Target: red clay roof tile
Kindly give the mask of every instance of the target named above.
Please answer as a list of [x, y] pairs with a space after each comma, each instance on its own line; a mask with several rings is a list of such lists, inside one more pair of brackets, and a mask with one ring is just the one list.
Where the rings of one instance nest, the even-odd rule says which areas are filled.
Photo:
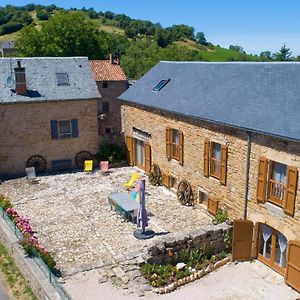
[[110, 61], [106, 60], [91, 60], [90, 62], [93, 74], [94, 77], [96, 81], [123, 81], [127, 80], [127, 79], [121, 67], [116, 63], [111, 64]]

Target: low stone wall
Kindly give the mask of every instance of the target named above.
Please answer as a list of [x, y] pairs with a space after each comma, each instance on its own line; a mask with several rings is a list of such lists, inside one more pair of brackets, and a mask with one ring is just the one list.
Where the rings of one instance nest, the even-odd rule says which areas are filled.
[[41, 270], [31, 258], [26, 257], [23, 249], [21, 245], [19, 245], [18, 240], [11, 229], [2, 218], [0, 215], [0, 240], [6, 247], [9, 253], [12, 257], [19, 270], [28, 281], [29, 284], [33, 290], [38, 299], [52, 300], [61, 299], [59, 294], [49, 281], [49, 280], [44, 274]]
[[226, 222], [218, 225], [211, 225], [207, 227], [191, 231], [184, 234], [179, 234], [171, 235], [164, 239], [156, 243], [149, 247], [146, 254], [144, 258], [146, 262], [154, 264], [170, 264], [174, 263], [175, 254], [181, 250], [185, 249], [188, 250], [197, 249], [202, 248], [200, 249], [206, 250], [211, 249], [214, 254], [220, 253], [221, 251], [226, 249], [226, 246], [224, 242], [224, 236], [227, 231], [232, 237], [232, 226], [227, 225]]

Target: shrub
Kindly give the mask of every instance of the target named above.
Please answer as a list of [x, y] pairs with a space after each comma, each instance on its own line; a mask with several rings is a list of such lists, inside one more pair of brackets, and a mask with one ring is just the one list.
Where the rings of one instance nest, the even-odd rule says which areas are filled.
[[7, 209], [12, 207], [12, 205], [9, 199], [3, 195], [1, 193], [0, 195], [0, 206], [3, 210], [7, 210]]
[[228, 217], [226, 209], [224, 212], [223, 210], [219, 208], [217, 211], [215, 216], [213, 220], [213, 224], [218, 224], [222, 223], [226, 221]]
[[124, 148], [116, 144], [112, 143], [106, 141], [101, 144], [98, 152], [95, 156], [95, 157], [98, 162], [98, 163], [103, 160], [105, 160], [109, 161], [110, 164], [118, 163], [126, 160], [126, 155]]
[[36, 15], [39, 20], [48, 20], [50, 16], [50, 13], [49, 13], [45, 11], [39, 10], [41, 11], [38, 11]]

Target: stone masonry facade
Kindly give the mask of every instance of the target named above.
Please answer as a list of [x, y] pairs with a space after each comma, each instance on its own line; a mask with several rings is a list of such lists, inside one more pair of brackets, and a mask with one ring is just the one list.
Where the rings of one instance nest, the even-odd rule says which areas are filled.
[[[24, 103], [4, 104], [0, 104], [0, 126], [2, 131], [0, 138], [1, 147], [0, 160], [0, 175], [11, 174], [24, 174], [26, 165], [28, 158], [34, 155], [41, 155], [47, 160], [47, 169], [52, 169], [52, 160], [60, 160], [71, 159], [73, 166], [76, 154], [81, 151], [88, 151], [92, 153], [96, 152], [99, 144], [97, 132], [97, 99], [91, 100], [56, 101]], [[51, 120], [70, 120], [73, 119], [78, 119], [78, 138], [51, 139]]]
[[[195, 204], [199, 203], [199, 191], [205, 192], [209, 197], [213, 197], [219, 201], [219, 207], [226, 209], [230, 218], [234, 219], [243, 217], [247, 152], [247, 133], [241, 130], [215, 124], [186, 117], [182, 117], [175, 114], [152, 110], [131, 103], [123, 102], [121, 111], [123, 135], [132, 135], [133, 126], [152, 135], [149, 141], [151, 148], [151, 162], [159, 165], [162, 171], [167, 172], [176, 178], [176, 183], [183, 179], [188, 180], [192, 186]], [[252, 133], [251, 138], [251, 150], [249, 175], [248, 218], [256, 223], [261, 222], [267, 224], [283, 233], [289, 239], [300, 240], [300, 183], [298, 179], [294, 216], [289, 216], [280, 208], [268, 202], [264, 204], [258, 204], [256, 198], [259, 158], [264, 155], [269, 159], [297, 168], [299, 173], [300, 165], [300, 150], [299, 143], [274, 138]], [[204, 176], [204, 165], [203, 158], [205, 137], [213, 142], [219, 143], [227, 146], [227, 168], [226, 185], [222, 185], [218, 179]], [[183, 166], [175, 159], [168, 160], [166, 156], [166, 127], [182, 130], [184, 136], [183, 149]]]
[[[98, 122], [99, 122], [98, 132], [99, 136], [106, 137], [110, 139], [114, 138], [116, 139], [120, 136], [121, 124], [121, 117], [120, 113], [121, 107], [121, 102], [118, 98], [128, 87], [128, 81], [109, 81], [105, 82], [105, 89], [102, 82], [97, 81], [97, 85], [102, 98], [98, 100], [98, 113], [99, 115], [103, 114], [103, 103], [108, 102], [109, 104], [109, 111], [104, 113], [103, 118], [99, 118]], [[111, 133], [107, 133], [106, 129], [110, 127]]]

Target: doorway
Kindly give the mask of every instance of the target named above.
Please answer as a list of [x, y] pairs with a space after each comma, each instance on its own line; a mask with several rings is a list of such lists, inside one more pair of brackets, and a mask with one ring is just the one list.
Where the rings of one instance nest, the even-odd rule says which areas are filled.
[[135, 156], [134, 154], [135, 162], [134, 164], [139, 168], [143, 170], [145, 170], [145, 145], [144, 141], [134, 138], [134, 150]]
[[281, 274], [284, 275], [286, 267], [287, 240], [285, 236], [278, 231], [271, 227], [265, 224], [259, 224], [258, 245], [258, 259], [262, 262], [269, 266]]

